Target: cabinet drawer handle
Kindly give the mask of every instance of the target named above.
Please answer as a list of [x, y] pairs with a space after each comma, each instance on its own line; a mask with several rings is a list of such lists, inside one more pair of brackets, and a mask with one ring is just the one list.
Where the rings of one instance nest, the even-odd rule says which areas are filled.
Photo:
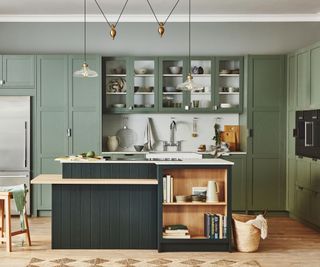
[[303, 187], [299, 186], [298, 187], [299, 190], [303, 190]]

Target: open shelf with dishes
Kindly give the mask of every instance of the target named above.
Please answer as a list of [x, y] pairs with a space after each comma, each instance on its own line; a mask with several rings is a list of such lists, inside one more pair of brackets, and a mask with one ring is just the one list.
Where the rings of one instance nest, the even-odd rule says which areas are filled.
[[225, 111], [237, 111], [241, 112], [242, 106], [243, 75], [243, 57], [217, 57], [216, 60], [216, 67], [217, 79], [215, 85], [217, 94], [216, 95], [216, 108], [222, 112]]
[[[190, 63], [187, 57], [179, 57], [169, 56], [167, 57], [103, 57], [102, 70], [103, 107], [104, 113], [145, 113], [149, 112], [174, 113], [241, 113], [243, 102], [243, 57], [214, 57], [210, 56], [192, 57]], [[186, 81], [189, 69], [192, 75], [194, 83], [198, 85], [197, 89], [192, 91], [184, 90], [178, 86]]]
[[103, 60], [103, 73], [106, 73], [103, 77], [104, 99], [103, 107], [105, 112], [114, 113], [155, 112], [158, 107], [158, 59], [154, 57], [125, 57], [113, 58], [105, 57]]
[[[159, 244], [160, 251], [175, 251], [182, 250], [187, 247], [191, 248], [191, 244], [201, 245], [202, 249], [207, 250], [212, 250], [219, 249], [220, 244], [226, 244], [220, 248], [222, 250], [230, 250], [229, 243], [231, 240], [231, 222], [230, 218], [231, 214], [231, 209], [229, 196], [230, 184], [230, 169], [222, 167], [217, 168], [210, 166], [161, 166], [159, 174], [159, 202], [161, 203], [159, 209]], [[206, 246], [205, 244], [212, 244], [212, 248]]]

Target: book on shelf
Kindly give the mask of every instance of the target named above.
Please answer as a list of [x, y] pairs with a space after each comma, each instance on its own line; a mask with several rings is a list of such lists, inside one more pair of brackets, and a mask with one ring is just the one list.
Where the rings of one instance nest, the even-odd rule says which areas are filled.
[[177, 225], [169, 225], [164, 227], [163, 232], [163, 238], [168, 239], [190, 239], [191, 237], [188, 230], [187, 226], [179, 224], [175, 224]]
[[173, 201], [173, 177], [170, 175], [165, 175], [167, 176], [163, 176], [163, 203], [172, 203]]
[[223, 239], [227, 238], [227, 216], [220, 214], [215, 214], [205, 213], [204, 216], [204, 236], [210, 239], [215, 239], [215, 240], [219, 239]]

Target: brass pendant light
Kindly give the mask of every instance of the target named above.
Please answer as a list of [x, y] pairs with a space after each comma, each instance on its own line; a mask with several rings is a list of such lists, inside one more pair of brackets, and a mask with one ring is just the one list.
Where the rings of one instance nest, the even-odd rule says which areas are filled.
[[167, 17], [164, 21], [165, 22], [160, 22], [157, 17], [153, 8], [150, 2], [148, 1], [150, 0], [147, 0], [147, 1], [152, 12], [159, 26], [158, 28], [158, 32], [159, 32], [161, 38], [164, 35], [165, 31], [165, 27], [164, 27], [169, 18], [178, 4], [180, 0], [177, 0], [175, 4]]
[[191, 74], [191, 0], [189, 0], [189, 12], [188, 31], [188, 37], [189, 41], [188, 58], [189, 63], [188, 67], [188, 71], [187, 80], [176, 87], [179, 89], [189, 91], [199, 90], [203, 89], [203, 85], [198, 84], [193, 81], [193, 78]]
[[84, 32], [84, 61], [81, 69], [74, 72], [73, 75], [75, 77], [84, 78], [97, 77], [98, 75], [99, 74], [95, 71], [90, 69], [88, 63], [85, 61], [87, 61], [86, 46], [86, 0], [84, 0], [84, 22], [83, 26]]
[[110, 28], [110, 35], [113, 40], [114, 40], [117, 34], [116, 27], [126, 7], [128, 2], [128, 0], [127, 0], [122, 8], [122, 9], [116, 22], [117, 23], [112, 24], [110, 23], [102, 9], [99, 4], [97, 0], [94, 0], [101, 13], [106, 21]]

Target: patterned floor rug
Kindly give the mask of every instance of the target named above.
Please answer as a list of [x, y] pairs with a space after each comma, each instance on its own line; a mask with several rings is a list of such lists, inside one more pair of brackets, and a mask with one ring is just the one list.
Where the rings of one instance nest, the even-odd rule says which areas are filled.
[[203, 260], [197, 259], [168, 259], [164, 258], [146, 259], [134, 259], [130, 258], [124, 259], [110, 259], [106, 258], [84, 259], [65, 258], [49, 259], [32, 258], [29, 263], [26, 267], [93, 267], [102, 267], [106, 266], [123, 267], [143, 267], [141, 266], [150, 267], [197, 267], [195, 266], [204, 267], [220, 267], [224, 266], [233, 267], [262, 267], [258, 262], [254, 260], [246, 261], [241, 261], [222, 259], [217, 259], [211, 260], [207, 259]]

